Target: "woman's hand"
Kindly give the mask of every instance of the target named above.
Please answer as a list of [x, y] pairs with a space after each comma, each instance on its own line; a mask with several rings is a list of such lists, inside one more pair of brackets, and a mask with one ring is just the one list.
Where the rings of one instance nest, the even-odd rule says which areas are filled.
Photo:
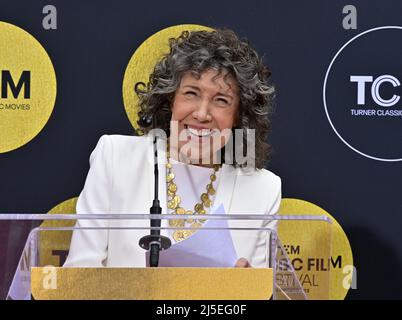
[[239, 268], [251, 268], [251, 266], [247, 259], [243, 258], [239, 258], [241, 259], [238, 259], [234, 267]]

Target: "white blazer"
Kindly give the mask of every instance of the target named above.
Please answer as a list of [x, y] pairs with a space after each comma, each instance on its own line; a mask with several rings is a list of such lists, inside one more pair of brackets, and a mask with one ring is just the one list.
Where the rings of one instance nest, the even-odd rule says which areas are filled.
[[[79, 197], [76, 208], [77, 214], [147, 214], [152, 203], [154, 183], [152, 138], [147, 136], [142, 137], [115, 135], [103, 135], [90, 157], [90, 169], [83, 189]], [[150, 232], [145, 230], [75, 230], [73, 234], [68, 257], [64, 265], [66, 267], [142, 267], [146, 266], [145, 251], [138, 244], [140, 238]], [[281, 181], [279, 177], [265, 169], [245, 173], [239, 168], [223, 164], [214, 203], [223, 204], [226, 214], [276, 214], [279, 208], [281, 197]], [[267, 241], [266, 232], [248, 231], [230, 231], [238, 258], [244, 257], [255, 267], [265, 267], [268, 260], [269, 247]], [[163, 213], [167, 213], [166, 192], [166, 168], [159, 158], [159, 198]], [[276, 222], [249, 220], [231, 220], [228, 227], [265, 227], [276, 228]], [[79, 220], [76, 225], [83, 227], [107, 226], [111, 223], [104, 220]], [[135, 222], [131, 221], [113, 220], [113, 226], [138, 226], [149, 227], [149, 221], [138, 220]], [[166, 141], [159, 139], [159, 150], [165, 150]], [[168, 226], [167, 220], [162, 220], [162, 226]], [[167, 230], [162, 230], [161, 234], [168, 236]]]

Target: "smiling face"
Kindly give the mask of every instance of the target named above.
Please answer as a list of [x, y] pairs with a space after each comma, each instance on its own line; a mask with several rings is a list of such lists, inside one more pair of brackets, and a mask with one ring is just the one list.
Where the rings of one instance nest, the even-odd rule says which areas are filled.
[[239, 98], [237, 81], [226, 71], [219, 72], [215, 70], [209, 69], [198, 76], [189, 71], [183, 74], [180, 85], [175, 93], [172, 108], [172, 115], [170, 143], [172, 148], [177, 148], [180, 156], [180, 160], [186, 159], [194, 164], [208, 165], [212, 163], [213, 157], [226, 143], [230, 135], [231, 130], [236, 124], [238, 118], [239, 108]]

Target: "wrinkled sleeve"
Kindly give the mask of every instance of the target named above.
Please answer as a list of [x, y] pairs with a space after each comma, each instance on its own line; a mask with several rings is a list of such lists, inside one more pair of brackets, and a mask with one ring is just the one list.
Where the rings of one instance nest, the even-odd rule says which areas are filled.
[[[275, 215], [279, 214], [279, 212], [282, 196], [282, 186], [281, 179], [277, 176], [275, 176], [274, 189], [274, 193], [273, 201], [268, 204], [268, 207], [266, 211], [266, 214], [271, 215]], [[274, 230], [277, 231], [277, 226], [278, 222], [277, 220], [274, 220], [270, 221], [266, 221], [265, 227], [269, 227], [269, 228]]]
[[[249, 260], [250, 264], [254, 267], [260, 268], [270, 266], [272, 262], [271, 250], [270, 245], [270, 239], [272, 232], [267, 230], [272, 230], [277, 233], [278, 220], [263, 220], [260, 226], [266, 229], [257, 233], [256, 240], [253, 244], [250, 254]], [[281, 180], [278, 176], [274, 176], [276, 177], [269, 182], [270, 186], [267, 186], [270, 191], [270, 195], [266, 198], [270, 199], [267, 203], [267, 207], [265, 211], [265, 215], [274, 215], [278, 214], [281, 202], [282, 193], [281, 188]]]
[[[77, 214], [110, 214], [110, 195], [112, 191], [113, 183], [111, 173], [112, 146], [109, 136], [105, 135], [99, 139], [96, 147], [90, 155], [90, 169], [87, 176], [84, 187], [78, 198], [76, 209]], [[96, 230], [75, 230], [73, 233], [68, 257], [63, 267], [100, 267], [105, 266], [107, 258], [108, 230], [104, 229], [98, 229]], [[76, 227], [87, 227], [91, 228], [102, 227], [107, 227], [109, 223], [105, 220], [77, 220]]]

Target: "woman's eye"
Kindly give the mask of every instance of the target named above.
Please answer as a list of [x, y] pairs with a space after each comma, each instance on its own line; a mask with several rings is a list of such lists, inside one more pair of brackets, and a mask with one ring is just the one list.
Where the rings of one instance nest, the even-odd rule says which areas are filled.
[[188, 95], [193, 96], [197, 94], [193, 91], [189, 91], [185, 92], [185, 95]]
[[223, 98], [218, 98], [217, 101], [222, 104], [228, 104], [229, 103], [228, 100], [227, 100]]

